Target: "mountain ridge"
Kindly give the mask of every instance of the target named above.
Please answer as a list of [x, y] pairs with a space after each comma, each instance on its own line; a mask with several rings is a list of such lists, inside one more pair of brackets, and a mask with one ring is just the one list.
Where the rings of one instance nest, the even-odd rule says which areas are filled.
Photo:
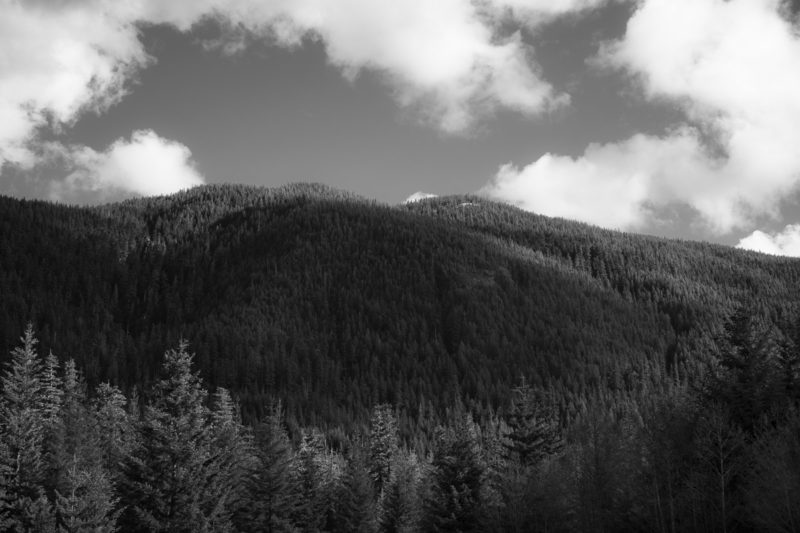
[[52, 347], [78, 359], [91, 383], [107, 379], [131, 388], [153, 380], [164, 349], [187, 337], [206, 381], [233, 389], [249, 416], [259, 418], [270, 398], [280, 398], [300, 424], [345, 424], [364, 419], [370, 406], [385, 401], [402, 406], [407, 427], [415, 424], [424, 409], [442, 410], [450, 398], [463, 396], [481, 410], [498, 409], [520, 375], [556, 394], [565, 413], [588, 394], [643, 394], [643, 389], [665, 387], [675, 380], [697, 380], [711, 360], [713, 342], [729, 312], [744, 301], [782, 327], [796, 320], [800, 262], [710, 244], [639, 236], [542, 216], [465, 194], [391, 206], [318, 185], [297, 184], [275, 189], [241, 186], [207, 186], [168, 196], [83, 208], [0, 198], [0, 280], [6, 304], [0, 312], [0, 343], [5, 357], [28, 320], [37, 327], [44, 348]]

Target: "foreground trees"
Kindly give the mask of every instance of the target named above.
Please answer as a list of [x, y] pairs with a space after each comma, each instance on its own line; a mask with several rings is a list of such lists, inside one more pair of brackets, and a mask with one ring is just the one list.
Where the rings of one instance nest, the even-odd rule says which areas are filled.
[[335, 532], [488, 531], [796, 531], [800, 522], [800, 418], [797, 343], [741, 313], [730, 319], [726, 336], [719, 344], [718, 363], [698, 389], [676, 383], [657, 394], [623, 394], [581, 398], [571, 410], [556, 404], [551, 393], [521, 380], [505, 408], [479, 418], [459, 401], [440, 419], [445, 421], [429, 435], [412, 435], [413, 450], [398, 433], [396, 408], [385, 404], [375, 406], [369, 427], [362, 434], [324, 433], [315, 428], [300, 428], [290, 435], [280, 401], [268, 406], [266, 418], [252, 428], [242, 424], [236, 402], [224, 387], [210, 394], [193, 368], [193, 356], [184, 342], [164, 354], [162, 377], [151, 389], [127, 396], [108, 382], [89, 391], [73, 361], [39, 356], [33, 328], [27, 328], [0, 380], [0, 530], [24, 532], [199, 531]]

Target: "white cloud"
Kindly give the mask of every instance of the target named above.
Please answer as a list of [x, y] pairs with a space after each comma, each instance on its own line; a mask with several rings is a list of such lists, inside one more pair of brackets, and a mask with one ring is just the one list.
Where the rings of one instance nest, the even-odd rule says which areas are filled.
[[[641, 136], [603, 146], [590, 146], [581, 158], [571, 159], [549, 155], [519, 170], [504, 166], [483, 192], [547, 214], [570, 216], [603, 225], [636, 228], [646, 223], [649, 210], [680, 202], [694, 208], [713, 231], [724, 232], [750, 225], [757, 215], [777, 216], [780, 198], [795, 188], [800, 179], [800, 83], [800, 40], [789, 22], [781, 17], [778, 0], [644, 0], [629, 21], [624, 39], [605, 50], [605, 63], [623, 68], [635, 76], [650, 99], [671, 101], [686, 111], [686, 124], [661, 137]], [[598, 197], [612, 203], [599, 206]]]
[[[185, 32], [204, 20], [215, 19], [227, 30], [221, 44], [226, 51], [238, 48], [237, 36], [246, 35], [245, 43], [259, 38], [284, 47], [300, 46], [306, 38], [323, 42], [330, 62], [351, 79], [366, 71], [377, 73], [388, 84], [399, 106], [417, 111], [422, 119], [448, 133], [468, 132], [480, 118], [503, 108], [533, 115], [567, 103], [569, 97], [557, 93], [541, 76], [533, 61], [532, 51], [517, 34], [501, 34], [500, 29], [509, 14], [520, 13], [531, 25], [539, 12], [546, 18], [604, 0], [568, 0], [558, 10], [539, 0], [525, 7], [517, 0], [201, 0], [185, 1], [141, 0], [0, 0], [0, 169], [7, 163], [29, 170], [39, 162], [42, 132], [67, 128], [88, 111], [101, 112], [120, 100], [139, 71], [151, 62], [139, 39], [139, 24], [170, 24]], [[146, 190], [142, 183], [131, 183], [130, 190]], [[90, 182], [98, 184], [115, 182], [101, 179]], [[61, 152], [78, 153], [74, 147]]]
[[133, 132], [130, 141], [119, 139], [103, 152], [98, 152], [86, 147], [74, 147], [67, 150], [61, 149], [59, 154], [72, 169], [65, 181], [53, 183], [50, 192], [51, 199], [69, 201], [75, 198], [85, 199], [90, 198], [97, 201], [142, 195], [146, 196], [168, 194], [203, 184], [204, 180], [192, 163], [190, 150], [182, 144], [164, 139], [148, 129]]
[[470, 128], [478, 117], [502, 107], [532, 114], [566, 102], [531, 66], [531, 50], [523, 44], [518, 35], [499, 36], [492, 13], [507, 0], [479, 3], [468, 0], [334, 0], [201, 0], [187, 1], [137, 0], [129, 2], [114, 0], [0, 0], [0, 162], [29, 163], [31, 154], [26, 148], [40, 126], [70, 124], [88, 109], [103, 110], [125, 94], [125, 85], [149, 60], [138, 38], [137, 23], [170, 24], [185, 32], [208, 17], [220, 20], [225, 28], [284, 46], [297, 46], [305, 38], [322, 40], [330, 61], [351, 78], [366, 69], [381, 74], [393, 90], [398, 104], [419, 109], [427, 119], [451, 134]]
[[783, 231], [779, 233], [771, 235], [758, 230], [755, 231], [750, 235], [740, 240], [736, 247], [769, 254], [800, 257], [800, 225], [790, 225], [785, 227]]
[[402, 106], [417, 110], [425, 121], [433, 123], [447, 133], [460, 133], [470, 129], [479, 117], [492, 113], [498, 108], [507, 108], [526, 114], [535, 114], [566, 103], [568, 98], [555, 92], [532, 65], [532, 50], [522, 42], [519, 34], [500, 36], [495, 23], [496, 9], [492, 2], [481, 3], [468, 0], [340, 0], [274, 0], [270, 2], [241, 1], [230, 3], [219, 3], [216, 15], [252, 37], [267, 37], [285, 46], [296, 46], [303, 38], [320, 39], [324, 44], [330, 61], [352, 79], [365, 69], [380, 74], [393, 90], [396, 101]]
[[78, 2], [49, 2], [0, 0], [0, 164], [7, 162], [28, 166], [35, 162], [29, 143], [35, 136], [37, 128], [49, 126], [60, 127], [73, 121], [82, 113], [89, 110], [102, 111], [124, 95], [126, 81], [149, 61], [130, 22], [111, 17], [103, 11]]

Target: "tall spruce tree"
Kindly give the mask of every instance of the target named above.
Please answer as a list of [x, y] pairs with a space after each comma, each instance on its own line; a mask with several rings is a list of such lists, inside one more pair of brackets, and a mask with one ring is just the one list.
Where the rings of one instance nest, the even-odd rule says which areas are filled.
[[552, 410], [536, 398], [535, 392], [523, 378], [520, 385], [513, 389], [512, 405], [507, 418], [507, 423], [511, 431], [507, 437], [506, 447], [510, 455], [523, 466], [530, 466], [534, 465], [546, 457], [558, 453], [563, 447], [563, 440], [558, 422]]
[[779, 343], [774, 326], [753, 313], [752, 309], [741, 306], [725, 322], [725, 336], [718, 340], [720, 372], [711, 379], [709, 397], [711, 402], [721, 403], [729, 408], [734, 423], [738, 424], [746, 433], [752, 436], [763, 416], [774, 416], [784, 394], [785, 385], [780, 366]]
[[213, 452], [211, 465], [220, 472], [214, 484], [218, 492], [225, 495], [227, 511], [231, 516], [240, 514], [247, 505], [246, 482], [248, 475], [255, 466], [256, 460], [251, 432], [242, 425], [238, 406], [226, 388], [218, 387], [213, 396], [211, 417], [212, 433], [212, 448]]
[[375, 495], [373, 483], [365, 459], [366, 454], [360, 442], [352, 444], [336, 503], [336, 521], [334, 531], [344, 533], [369, 533], [376, 530]]
[[104, 466], [114, 479], [118, 480], [120, 473], [120, 466], [134, 447], [136, 437], [133, 426], [133, 422], [126, 408], [127, 401], [124, 395], [118, 388], [107, 383], [101, 383], [96, 390], [95, 397], [92, 402], [92, 412], [97, 432], [97, 436]]
[[423, 524], [425, 531], [450, 531], [457, 532], [483, 531], [483, 506], [482, 495], [485, 469], [482, 464], [475, 426], [471, 414], [464, 412], [463, 407], [457, 406], [451, 417], [449, 427], [439, 429], [434, 448], [429, 492], [425, 502], [425, 518]]
[[369, 472], [375, 484], [376, 490], [381, 493], [389, 479], [394, 457], [398, 450], [398, 425], [391, 406], [387, 404], [380, 404], [373, 409], [370, 425], [369, 450]]
[[12, 351], [12, 359], [0, 381], [3, 389], [0, 398], [0, 494], [0, 523], [5, 524], [9, 531], [51, 531], [54, 526], [52, 506], [45, 494], [44, 485], [46, 474], [44, 447], [46, 433], [44, 412], [45, 400], [45, 388], [43, 382], [43, 366], [36, 350], [37, 339], [30, 323], [21, 339], [21, 345]]
[[422, 474], [420, 465], [415, 454], [411, 453], [398, 453], [395, 457], [394, 464], [391, 470], [391, 475], [381, 500], [379, 521], [380, 531], [384, 533], [401, 533], [417, 531], [421, 517], [421, 506], [420, 490]]
[[182, 340], [177, 349], [166, 351], [163, 369], [165, 376], [155, 387], [153, 403], [147, 406], [138, 428], [138, 444], [126, 462], [123, 499], [129, 508], [124, 517], [125, 529], [136, 531], [192, 532], [225, 531], [231, 528], [226, 506], [228, 497], [227, 488], [217, 483], [224, 474], [217, 463], [209, 411], [204, 404], [207, 394], [198, 375], [191, 371], [192, 357], [187, 351], [187, 343]]
[[248, 490], [248, 506], [236, 515], [236, 523], [240, 530], [245, 531], [273, 533], [295, 531], [294, 519], [298, 514], [300, 494], [298, 479], [294, 472], [295, 462], [291, 443], [284, 427], [284, 417], [281, 403], [276, 403], [271, 408], [267, 419], [255, 428], [255, 447], [256, 461], [247, 479], [246, 486]]

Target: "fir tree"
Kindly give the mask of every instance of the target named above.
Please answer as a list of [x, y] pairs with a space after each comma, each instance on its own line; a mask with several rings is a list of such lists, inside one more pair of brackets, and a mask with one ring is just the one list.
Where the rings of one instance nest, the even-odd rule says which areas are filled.
[[425, 503], [425, 513], [424, 530], [429, 531], [451, 531], [456, 532], [483, 531], [481, 520], [483, 515], [482, 500], [484, 468], [481, 461], [475, 426], [470, 414], [463, 412], [463, 408], [458, 405], [449, 426], [440, 430], [436, 440], [433, 457], [430, 490]]
[[336, 526], [335, 531], [341, 532], [366, 533], [376, 530], [375, 511], [375, 503], [373, 483], [365, 461], [365, 454], [360, 445], [357, 443], [352, 446], [350, 456], [344, 472], [340, 490], [337, 499]]
[[38, 342], [30, 323], [21, 339], [22, 345], [12, 350], [12, 359], [1, 381], [3, 388], [0, 406], [0, 494], [4, 498], [0, 503], [0, 523], [11, 524], [9, 531], [51, 531], [53, 526], [53, 509], [45, 495], [44, 486], [46, 467], [44, 457], [45, 427], [43, 409], [45, 405], [42, 364], [35, 347]]
[[92, 403], [92, 411], [97, 430], [97, 436], [105, 468], [114, 476], [118, 476], [121, 464], [130, 453], [135, 445], [135, 434], [132, 421], [126, 407], [126, 398], [118, 388], [107, 383], [101, 383], [96, 390], [96, 395]]
[[63, 494], [57, 493], [56, 509], [59, 533], [112, 533], [118, 530], [116, 523], [120, 512], [117, 508], [119, 499], [114, 496], [114, 488], [112, 483], [102, 466], [98, 463], [84, 468], [76, 456], [67, 469], [66, 476], [66, 488]]
[[241, 530], [273, 533], [294, 531], [293, 518], [297, 516], [300, 496], [299, 486], [294, 471], [294, 459], [291, 444], [283, 425], [283, 411], [280, 403], [276, 403], [271, 409], [266, 421], [257, 427], [255, 433], [256, 461], [246, 483], [249, 495], [249, 505], [238, 515], [237, 524]]
[[390, 405], [382, 404], [375, 407], [372, 412], [369, 445], [369, 471], [378, 492], [382, 492], [390, 476], [394, 456], [398, 449], [398, 429], [396, 419]]
[[241, 424], [238, 405], [233, 401], [228, 390], [218, 386], [212, 401], [213, 409], [211, 413], [212, 439], [212, 460], [208, 465], [220, 472], [215, 482], [216, 490], [223, 494], [227, 494], [226, 500], [227, 512], [231, 515], [238, 514], [248, 504], [245, 500], [245, 486], [248, 473], [254, 468], [255, 460], [251, 434]]
[[60, 365], [58, 359], [51, 351], [45, 359], [42, 375], [43, 401], [42, 411], [43, 419], [46, 425], [51, 426], [55, 423], [59, 416], [64, 397], [63, 381], [59, 375], [59, 369]]
[[507, 418], [507, 423], [510, 429], [506, 446], [511, 455], [523, 466], [529, 466], [534, 465], [546, 457], [558, 453], [563, 447], [563, 442], [558, 424], [552, 412], [536, 399], [534, 391], [523, 378], [521, 385], [513, 389], [512, 405]]
[[397, 454], [381, 503], [380, 524], [380, 531], [387, 533], [404, 533], [418, 530], [421, 511], [420, 493], [421, 471], [416, 455], [412, 453], [407, 455]]
[[144, 531], [193, 532], [204, 531], [224, 531], [230, 528], [226, 509], [227, 487], [216, 485], [223, 473], [219, 470], [212, 444], [214, 440], [208, 410], [204, 405], [207, 394], [198, 376], [191, 371], [192, 356], [187, 352], [187, 343], [181, 342], [177, 350], [168, 350], [165, 355], [164, 370], [165, 378], [156, 385], [154, 402], [146, 407], [143, 418], [138, 427], [139, 436], [137, 446], [126, 462], [123, 496], [124, 503], [130, 506], [125, 518], [130, 529]]

